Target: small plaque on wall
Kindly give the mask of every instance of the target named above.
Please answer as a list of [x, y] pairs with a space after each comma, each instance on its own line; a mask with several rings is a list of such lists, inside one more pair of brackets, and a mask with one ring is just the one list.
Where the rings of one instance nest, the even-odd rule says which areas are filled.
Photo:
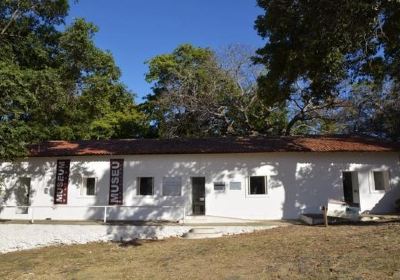
[[214, 182], [214, 191], [225, 191], [225, 182]]
[[230, 190], [241, 190], [241, 182], [230, 182]]
[[162, 192], [164, 196], [181, 196], [182, 177], [164, 177], [163, 180]]

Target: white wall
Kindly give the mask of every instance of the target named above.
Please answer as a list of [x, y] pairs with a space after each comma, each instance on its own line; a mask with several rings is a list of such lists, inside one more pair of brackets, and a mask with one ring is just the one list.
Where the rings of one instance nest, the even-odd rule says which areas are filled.
[[[260, 153], [256, 154], [162, 155], [113, 156], [124, 159], [124, 206], [154, 206], [153, 207], [110, 209], [108, 215], [110, 219], [150, 220], [155, 219], [180, 219], [183, 215], [183, 208], [160, 208], [155, 206], [183, 206], [187, 215], [191, 213], [191, 177], [200, 176], [206, 177], [206, 215], [254, 219], [268, 219], [297, 218], [300, 213], [309, 212], [318, 212], [320, 205], [325, 204], [328, 198], [343, 199], [341, 171], [358, 171], [361, 206], [362, 210], [370, 210], [380, 212], [393, 210], [394, 200], [400, 196], [400, 178], [399, 155], [395, 153]], [[108, 205], [110, 156], [93, 156], [91, 157], [65, 157], [61, 159], [71, 159], [71, 173], [68, 194], [68, 206], [74, 207], [54, 206], [52, 201], [55, 181], [56, 158], [32, 158], [12, 164], [6, 162], [0, 163], [0, 175], [3, 179], [6, 193], [3, 204], [16, 205], [13, 187], [19, 177], [31, 177], [32, 185], [31, 206], [47, 206], [47, 208], [35, 209], [34, 216], [39, 219], [102, 219], [103, 209], [88, 207], [95, 205]], [[182, 197], [162, 197], [162, 180], [164, 176], [182, 176]], [[268, 182], [268, 194], [260, 196], [248, 196], [247, 188], [249, 175], [266, 175]], [[375, 192], [371, 187], [371, 170], [389, 170], [391, 189], [387, 192]], [[137, 196], [137, 177], [155, 177], [155, 196]], [[97, 178], [97, 195], [93, 197], [81, 196], [82, 176], [92, 176]], [[3, 208], [0, 213], [0, 218], [25, 219], [30, 218], [32, 208], [28, 214], [15, 214], [15, 209]], [[225, 192], [217, 192], [213, 190], [213, 181], [223, 181], [227, 184]], [[242, 190], [230, 190], [228, 184], [233, 181], [242, 183]]]

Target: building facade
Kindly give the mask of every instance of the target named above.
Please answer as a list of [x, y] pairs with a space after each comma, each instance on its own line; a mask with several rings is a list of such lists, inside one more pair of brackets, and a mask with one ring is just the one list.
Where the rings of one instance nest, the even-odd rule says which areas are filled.
[[394, 212], [395, 201], [400, 198], [400, 163], [399, 152], [392, 147], [383, 149], [362, 147], [362, 151], [343, 151], [331, 145], [329, 149], [325, 145], [317, 151], [295, 151], [291, 148], [255, 151], [248, 152], [242, 145], [241, 152], [230, 146], [230, 151], [215, 152], [197, 150], [192, 153], [167, 153], [160, 151], [153, 153], [132, 151], [128, 154], [110, 154], [117, 149], [108, 147], [100, 153], [98, 145], [90, 151], [85, 145], [80, 151], [55, 145], [56, 153], [47, 148], [25, 159], [14, 162], [1, 162], [0, 167], [1, 189], [0, 219], [30, 219], [33, 215], [35, 219], [70, 220], [82, 220], [103, 219], [105, 215], [110, 220], [179, 220], [192, 215], [203, 215], [249, 219], [294, 219], [303, 213], [320, 213], [320, 205], [326, 205], [328, 199], [344, 200], [359, 206], [361, 210], [376, 213]]

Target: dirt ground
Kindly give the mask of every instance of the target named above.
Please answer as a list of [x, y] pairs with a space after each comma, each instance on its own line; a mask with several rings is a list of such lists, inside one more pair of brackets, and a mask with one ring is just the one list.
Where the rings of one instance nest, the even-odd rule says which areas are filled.
[[0, 255], [0, 279], [232, 279], [375, 279], [400, 279], [400, 223], [380, 223], [371, 225], [336, 225], [327, 228], [295, 225], [252, 233], [215, 239], [201, 240], [170, 239], [162, 241], [140, 241], [128, 243], [96, 243], [81, 245], [51, 247], [20, 252], [16, 252]]

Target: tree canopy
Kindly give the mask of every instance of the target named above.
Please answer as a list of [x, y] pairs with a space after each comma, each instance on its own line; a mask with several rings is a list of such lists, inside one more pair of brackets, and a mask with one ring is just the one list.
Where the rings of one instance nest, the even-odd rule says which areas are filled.
[[120, 81], [120, 71], [115, 64], [111, 54], [96, 47], [92, 39], [97, 30], [96, 26], [78, 18], [69, 26], [62, 28], [69, 6], [66, 0], [43, 1], [35, 0], [7, 0], [0, 3], [0, 71], [0, 158], [11, 158], [25, 154], [25, 144], [50, 139], [100, 139], [130, 137], [136, 137], [143, 134], [144, 124], [143, 114], [139, 112], [133, 100], [133, 96]]
[[147, 101], [144, 105], [160, 137], [192, 137], [238, 135], [248, 135], [265, 132], [278, 134], [286, 117], [279, 108], [268, 108], [258, 101], [258, 97], [256, 93], [256, 78], [251, 60], [252, 53], [242, 48], [242, 54], [238, 48], [227, 50], [218, 57], [213, 50], [205, 48], [199, 48], [188, 44], [184, 44], [176, 48], [172, 53], [157, 56], [148, 61], [149, 70], [146, 76], [147, 81], [153, 83], [153, 93], [147, 97]]
[[256, 1], [263, 11], [255, 22], [255, 28], [266, 44], [257, 50], [247, 46], [235, 44], [219, 50], [198, 47], [188, 44], [179, 45], [169, 53], [157, 55], [147, 61], [148, 69], [145, 80], [153, 86], [144, 103], [135, 105], [133, 93], [121, 82], [121, 73], [110, 52], [101, 49], [93, 42], [98, 27], [79, 17], [67, 26], [64, 22], [69, 10], [68, 0], [2, 0], [0, 7], [0, 159], [11, 159], [25, 155], [27, 144], [52, 139], [76, 140], [145, 137], [194, 137], [240, 135], [274, 135], [351, 133], [361, 133], [400, 140], [400, 2], [394, 0], [364, 1], [260, 0]]
[[[257, 51], [256, 61], [264, 65], [268, 71], [259, 78], [259, 94], [269, 104], [291, 102], [299, 108], [298, 121], [304, 120], [315, 119], [315, 112], [327, 109], [342, 107], [348, 97], [353, 95], [353, 89], [360, 85], [368, 83], [380, 92], [390, 92], [383, 98], [398, 98], [398, 94], [392, 94], [399, 91], [400, 33], [400, 2], [391, 0], [379, 1], [348, 1], [344, 0], [334, 1], [325, 0], [321, 1], [301, 0], [297, 1], [289, 0], [258, 0], [258, 4], [266, 12], [257, 18], [255, 26], [260, 36], [267, 40], [265, 46]], [[388, 137], [398, 135], [393, 130], [396, 124], [388, 124], [388, 129], [384, 134]], [[384, 118], [389, 122], [398, 115], [394, 112]], [[386, 102], [383, 106], [393, 107], [392, 102]]]

